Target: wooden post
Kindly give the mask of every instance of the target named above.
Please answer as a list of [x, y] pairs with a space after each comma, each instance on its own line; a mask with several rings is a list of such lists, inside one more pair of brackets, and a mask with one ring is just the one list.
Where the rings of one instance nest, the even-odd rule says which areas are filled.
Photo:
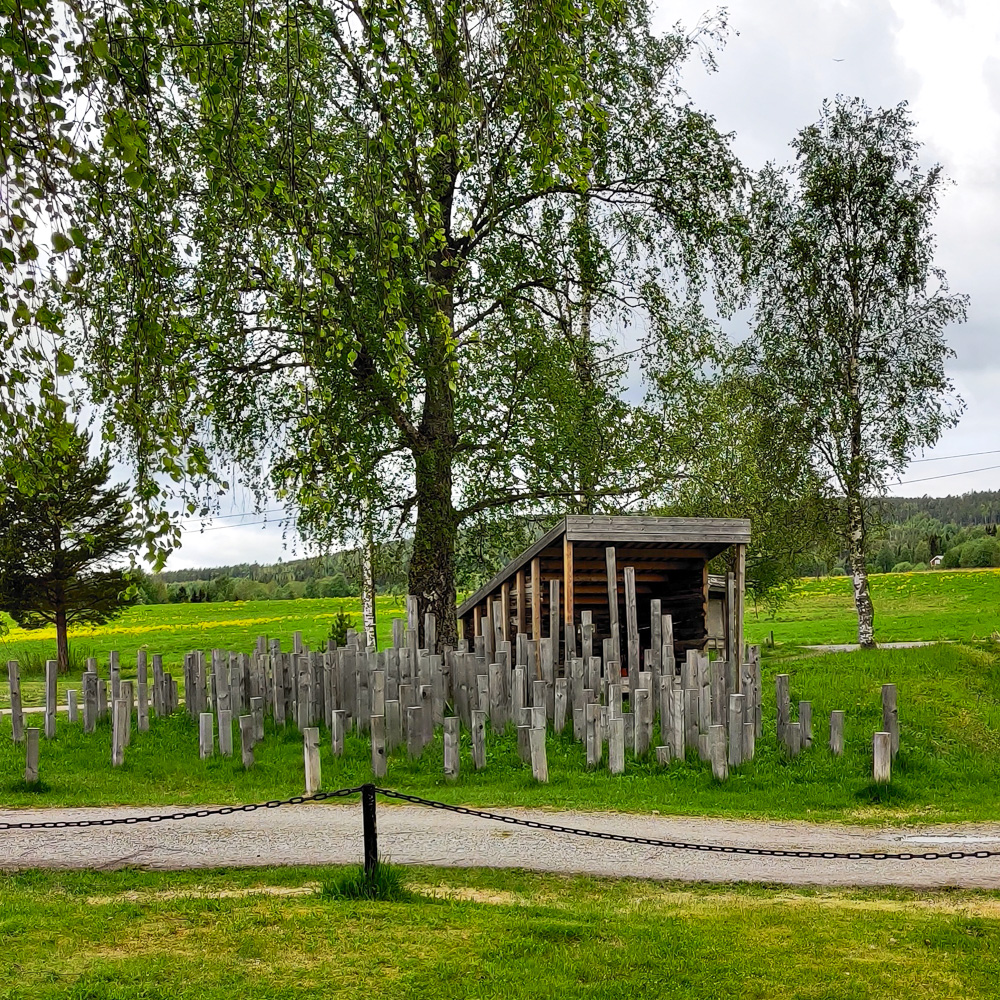
[[10, 693], [12, 724], [12, 740], [16, 743], [24, 742], [25, 736], [18, 663], [16, 660], [9, 660], [7, 664]]
[[830, 729], [829, 746], [831, 751], [835, 756], [839, 756], [843, 754], [844, 744], [844, 711], [832, 711], [830, 717]]
[[716, 780], [722, 782], [728, 780], [728, 770], [726, 750], [726, 733], [725, 726], [710, 726], [708, 735], [709, 745], [709, 754], [712, 766], [713, 776]]
[[205, 759], [213, 756], [214, 750], [214, 735], [213, 731], [214, 715], [209, 712], [199, 713], [199, 754], [201, 759]]
[[799, 706], [799, 720], [801, 735], [802, 749], [811, 748], [813, 735], [812, 728], [812, 721], [811, 702], [807, 701], [800, 701]]
[[741, 678], [744, 653], [744, 626], [745, 604], [746, 574], [746, 544], [737, 544], [736, 549], [735, 599], [735, 671], [737, 678]]
[[472, 714], [472, 743], [473, 763], [476, 770], [480, 770], [486, 767], [486, 758], [485, 735], [486, 713], [475, 710]]
[[[137, 656], [137, 693], [138, 699], [137, 726], [139, 731], [144, 732], [149, 730], [149, 703], [147, 657], [145, 650], [139, 650]], [[228, 707], [228, 684], [227, 686], [227, 709]]]
[[635, 567], [628, 566], [623, 569], [626, 613], [628, 675], [633, 681], [640, 669], [640, 657], [635, 584]]
[[613, 774], [622, 774], [625, 769], [625, 744], [624, 719], [619, 715], [609, 718], [608, 724], [609, 734], [608, 746], [609, 756], [609, 771]]
[[47, 660], [45, 671], [45, 701], [44, 734], [46, 739], [54, 739], [56, 730], [57, 692], [57, 678], [58, 662], [54, 660]]
[[371, 756], [371, 765], [373, 775], [378, 778], [384, 777], [387, 771], [386, 738], [386, 722], [384, 714], [374, 715], [370, 716]]
[[670, 764], [671, 758], [671, 746], [667, 744], [655, 747], [657, 765], [662, 767]]
[[526, 633], [526, 617], [527, 613], [526, 602], [526, 577], [523, 565], [516, 573], [516, 632], [518, 635]]
[[84, 732], [88, 734], [95, 732], [98, 715], [98, 679], [96, 673], [87, 671], [83, 676], [84, 722]]
[[586, 741], [587, 761], [588, 767], [595, 767], [601, 762], [603, 755], [603, 746], [600, 728], [600, 705], [594, 701], [590, 701], [585, 706]]
[[727, 693], [735, 692], [739, 683], [738, 662], [738, 655], [736, 651], [737, 636], [736, 619], [735, 574], [729, 572], [726, 577], [726, 658], [727, 666], [726, 687]]
[[786, 730], [790, 723], [789, 674], [778, 674], [775, 679], [777, 714], [777, 738], [779, 743], [787, 743], [787, 737]]
[[728, 714], [729, 718], [729, 749], [728, 762], [730, 767], [739, 767], [743, 761], [745, 704], [745, 696], [741, 694], [731, 694], [729, 698]]
[[233, 755], [232, 712], [232, 709], [220, 709], [218, 713], [218, 741], [220, 754], [228, 757]]
[[67, 690], [67, 697], [68, 721], [74, 725], [78, 720], [78, 692], [74, 689]]
[[500, 597], [501, 612], [500, 621], [500, 625], [502, 637], [502, 641], [510, 641], [511, 608], [510, 603], [510, 585], [509, 581], [505, 581], [501, 584]]
[[445, 778], [450, 781], [458, 780], [460, 767], [460, 721], [458, 717], [446, 717], [443, 722], [443, 766]]
[[552, 578], [549, 583], [549, 637], [552, 642], [553, 654], [553, 663], [557, 665], [560, 661], [560, 609], [560, 579]]
[[609, 608], [611, 639], [616, 660], [620, 660], [620, 634], [619, 629], [616, 550], [614, 546], [608, 546], [606, 550], [607, 584]]
[[563, 558], [564, 618], [564, 640], [565, 646], [564, 659], [567, 664], [571, 658], [576, 656], [575, 607], [574, 562], [573, 543], [564, 536], [563, 545]]
[[674, 756], [683, 760], [686, 755], [685, 708], [684, 692], [679, 683], [679, 679], [675, 677], [670, 696], [671, 722], [671, 751]]
[[125, 732], [127, 720], [127, 705], [123, 699], [119, 698], [113, 705], [112, 732], [112, 766], [121, 766], [124, 761]]
[[899, 729], [898, 720], [897, 689], [895, 684], [883, 684], [882, 689], [882, 701], [883, 731], [890, 734], [892, 756], [895, 757], [899, 748]]
[[568, 680], [565, 676], [555, 679], [554, 686], [554, 705], [553, 726], [555, 734], [561, 734], [565, 728], [568, 702]]
[[39, 781], [39, 728], [32, 727], [26, 730], [26, 760], [24, 778], [26, 785], [36, 785]]
[[321, 766], [319, 748], [319, 729], [315, 727], [305, 727], [302, 731], [303, 738], [305, 785], [305, 791], [308, 796], [317, 792], [321, 786]]
[[531, 725], [530, 724], [519, 724], [517, 727], [517, 744], [518, 756], [522, 763], [530, 763], [530, 741]]
[[331, 751], [336, 756], [342, 756], [344, 751], [344, 740], [347, 721], [347, 714], [346, 710], [335, 710], [332, 715], [331, 732]]
[[791, 757], [795, 757], [800, 753], [801, 747], [801, 728], [799, 722], [787, 724], [785, 731], [786, 735], [786, 744], [788, 752]]
[[743, 760], [748, 761], [752, 760], [755, 754], [756, 728], [754, 722], [744, 722], [743, 729]]
[[535, 556], [531, 562], [531, 579], [532, 637], [537, 644], [542, 638], [542, 592], [540, 556]]
[[889, 783], [891, 779], [891, 762], [892, 758], [891, 741], [891, 734], [887, 732], [875, 732], [873, 740], [873, 778], [876, 783], [883, 784]]
[[[652, 718], [652, 703], [650, 689], [643, 687], [638, 687], [632, 693], [631, 708], [635, 716], [634, 741], [634, 751], [636, 758], [642, 758], [647, 755], [651, 740]], [[638, 678], [638, 673], [633, 677]]]
[[252, 767], [254, 763], [254, 721], [252, 715], [241, 715], [239, 718], [239, 723], [241, 742], [242, 763], [245, 769]]
[[529, 733], [530, 755], [531, 766], [534, 779], [540, 783], [548, 783], [548, 773], [545, 738], [547, 731], [543, 728], [532, 728]]

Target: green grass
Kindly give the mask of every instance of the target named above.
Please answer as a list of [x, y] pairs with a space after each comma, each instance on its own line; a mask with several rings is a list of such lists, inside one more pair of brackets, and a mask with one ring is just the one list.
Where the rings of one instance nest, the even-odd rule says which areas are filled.
[[[612, 777], [605, 769], [587, 771], [584, 748], [569, 735], [548, 736], [549, 785], [538, 785], [518, 756], [512, 732], [488, 737], [488, 767], [474, 771], [468, 734], [463, 733], [460, 780], [454, 785], [444, 781], [440, 733], [419, 760], [409, 760], [402, 748], [390, 756], [384, 785], [450, 802], [496, 807], [516, 805], [684, 814], [856, 821], [866, 823], [998, 820], [1000, 816], [1000, 651], [955, 644], [906, 650], [814, 655], [765, 664], [765, 730], [755, 760], [735, 771], [723, 786], [713, 781], [709, 766], [692, 759], [664, 769], [628, 756], [626, 774]], [[303, 778], [302, 742], [294, 728], [268, 729], [254, 768], [246, 773], [237, 759], [198, 759], [197, 725], [182, 715], [153, 722], [150, 733], [134, 733], [123, 768], [111, 768], [109, 726], [89, 737], [60, 717], [55, 740], [41, 745], [41, 789], [31, 791], [23, 785], [23, 748], [10, 742], [8, 720], [0, 737], [0, 802], [13, 806], [196, 803], [244, 803], [301, 794]], [[813, 702], [815, 745], [792, 761], [778, 751], [774, 733], [774, 675], [779, 669], [791, 674], [791, 699]], [[872, 733], [881, 727], [880, 684], [897, 683], [902, 745], [889, 790], [879, 790], [870, 783]], [[325, 733], [321, 744], [323, 788], [332, 789], [371, 781], [369, 746], [364, 738], [348, 735], [344, 757], [333, 757]], [[845, 710], [845, 756], [834, 759], [827, 750], [829, 711]]]
[[[987, 570], [942, 570], [904, 574], [880, 574], [869, 577], [874, 608], [876, 641], [963, 640], [985, 639], [1000, 631], [1000, 569]], [[747, 642], [763, 643], [773, 629], [776, 643], [800, 645], [857, 642], [857, 619], [854, 611], [851, 580], [847, 576], [797, 580], [790, 599], [773, 618], [748, 612], [745, 627]]]
[[408, 869], [404, 879], [414, 898], [400, 903], [324, 899], [319, 886], [339, 876], [336, 869], [289, 868], [179, 873], [121, 872], [27, 872], [0, 878], [0, 1000], [111, 1000], [257, 997], [261, 1000], [326, 997], [419, 1000], [440, 995], [452, 998], [650, 998], [783, 997], [789, 1000], [884, 1000], [905, 996], [928, 1000], [995, 997], [1000, 944], [1000, 903], [996, 893], [811, 890], [724, 886], [700, 888], [636, 881], [538, 875], [511, 871]]

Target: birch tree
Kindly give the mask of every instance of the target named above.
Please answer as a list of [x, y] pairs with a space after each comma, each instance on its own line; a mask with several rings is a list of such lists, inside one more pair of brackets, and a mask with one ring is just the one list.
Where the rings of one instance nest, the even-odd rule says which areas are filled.
[[[455, 551], [459, 525], [498, 509], [552, 511], [576, 498], [590, 509], [667, 479], [664, 465], [651, 468], [652, 447], [635, 475], [625, 465], [656, 420], [621, 403], [613, 369], [590, 363], [598, 337], [583, 345], [596, 384], [584, 387], [588, 413], [625, 414], [606, 426], [622, 442], [621, 470], [606, 487], [581, 479], [573, 351], [581, 339], [560, 334], [560, 321], [582, 297], [575, 224], [581, 197], [589, 198], [587, 315], [606, 330], [627, 323], [653, 282], [697, 300], [732, 251], [728, 217], [740, 170], [712, 119], [693, 108], [680, 87], [679, 70], [701, 41], [680, 29], [655, 36], [645, 3], [447, 0], [295, 0], [244, 7], [221, 2], [157, 6], [123, 0], [96, 32], [107, 39], [107, 98], [99, 113], [106, 159], [79, 191], [92, 207], [88, 277], [75, 287], [89, 388], [120, 448], [140, 464], [179, 479], [191, 469], [235, 460], [256, 489], [273, 488], [300, 512], [299, 525], [328, 535], [351, 534], [365, 514], [412, 528], [409, 589], [438, 620], [441, 640], [455, 639]], [[139, 481], [151, 493], [165, 480], [148, 474]]]
[[857, 99], [839, 99], [824, 104], [819, 122], [802, 130], [793, 142], [797, 162], [789, 171], [768, 167], [758, 179], [754, 200], [756, 305], [752, 324], [760, 368], [780, 405], [797, 413], [801, 430], [812, 451], [815, 467], [843, 499], [842, 533], [849, 554], [860, 645], [875, 645], [874, 615], [866, 567], [868, 540], [867, 503], [884, 492], [889, 478], [902, 472], [914, 453], [933, 444], [958, 418], [962, 406], [944, 366], [953, 353], [944, 336], [949, 325], [965, 320], [967, 298], [950, 292], [944, 272], [934, 262], [935, 243], [932, 224], [945, 180], [938, 165], [921, 169], [912, 119], [905, 106], [873, 110]]

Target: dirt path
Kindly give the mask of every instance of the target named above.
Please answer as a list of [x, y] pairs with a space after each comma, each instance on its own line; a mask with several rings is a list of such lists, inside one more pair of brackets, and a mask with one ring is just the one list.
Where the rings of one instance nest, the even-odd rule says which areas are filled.
[[[544, 871], [702, 881], [750, 881], [805, 885], [962, 886], [1000, 889], [1000, 858], [922, 861], [864, 861], [752, 857], [656, 848], [539, 831], [418, 807], [389, 805], [380, 800], [377, 812], [380, 856], [402, 864], [523, 868]], [[0, 831], [0, 869], [49, 868], [113, 868], [131, 865], [160, 869], [293, 864], [357, 863], [363, 854], [360, 805], [301, 805], [183, 821], [63, 830]], [[1000, 850], [1000, 825], [881, 830], [822, 825], [616, 814], [562, 813], [509, 809], [506, 814], [589, 829], [698, 843], [846, 852]], [[0, 823], [152, 815], [156, 808], [115, 808], [101, 809], [0, 810]]]

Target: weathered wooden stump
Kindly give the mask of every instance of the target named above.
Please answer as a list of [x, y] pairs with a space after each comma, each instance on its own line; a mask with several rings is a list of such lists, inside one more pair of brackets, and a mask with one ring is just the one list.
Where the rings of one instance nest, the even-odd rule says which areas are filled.
[[844, 711], [832, 711], [830, 717], [830, 729], [829, 746], [832, 753], [836, 756], [842, 755], [844, 750]]

